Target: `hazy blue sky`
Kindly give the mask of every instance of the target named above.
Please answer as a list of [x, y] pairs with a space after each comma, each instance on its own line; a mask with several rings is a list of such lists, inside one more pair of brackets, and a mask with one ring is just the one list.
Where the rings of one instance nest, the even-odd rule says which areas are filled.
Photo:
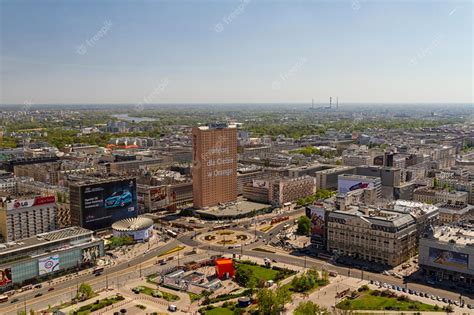
[[473, 102], [473, 1], [460, 1], [382, 1], [351, 0], [311, 1], [259, 1], [255, 0], [233, 1], [220, 0], [212, 1], [120, 1], [59, 1], [1, 1], [1, 103], [175, 103], [298, 102], [325, 101], [331, 96], [337, 96], [343, 102]]

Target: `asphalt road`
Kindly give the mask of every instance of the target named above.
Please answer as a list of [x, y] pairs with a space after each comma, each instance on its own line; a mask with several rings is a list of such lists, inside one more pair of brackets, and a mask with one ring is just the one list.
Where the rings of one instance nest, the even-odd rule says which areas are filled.
[[[91, 284], [95, 290], [103, 288], [108, 284], [110, 286], [116, 285], [132, 278], [138, 278], [140, 274], [147, 275], [160, 270], [159, 265], [153, 265], [156, 260], [158, 255], [171, 249], [181, 244], [176, 239], [161, 247], [152, 249], [147, 253], [131, 259], [129, 263], [125, 263], [107, 268], [105, 272], [98, 276], [91, 274], [78, 275], [80, 276], [72, 275], [68, 280], [52, 285], [55, 291], [47, 291], [51, 287], [47, 283], [43, 283], [43, 288], [30, 290], [20, 294], [13, 295], [10, 300], [17, 298], [20, 301], [13, 303], [7, 302], [0, 306], [0, 314], [16, 314], [17, 310], [24, 309], [28, 311], [31, 309], [40, 310], [45, 308], [49, 305], [54, 305], [61, 301], [69, 301], [75, 294], [78, 286], [84, 282]], [[171, 264], [161, 267], [161, 269], [170, 268]], [[146, 268], [144, 263], [148, 261], [148, 264], [153, 266]], [[42, 296], [34, 298], [40, 292]], [[188, 259], [183, 257], [183, 262]]]

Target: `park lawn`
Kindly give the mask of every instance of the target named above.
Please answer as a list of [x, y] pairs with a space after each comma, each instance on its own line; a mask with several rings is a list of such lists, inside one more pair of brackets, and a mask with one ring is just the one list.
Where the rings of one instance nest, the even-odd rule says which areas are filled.
[[111, 297], [105, 298], [101, 300], [97, 300], [96, 302], [82, 306], [78, 310], [73, 312], [74, 315], [87, 315], [95, 311], [106, 307], [116, 303], [125, 299], [121, 296], [113, 296]]
[[217, 307], [210, 310], [208, 310], [204, 311], [204, 315], [233, 315], [234, 313], [233, 311], [227, 308], [221, 307]]
[[275, 280], [280, 271], [269, 268], [266, 268], [258, 265], [254, 265], [245, 263], [237, 263], [237, 269], [241, 268], [244, 269], [249, 269], [257, 280], [257, 281], [261, 279], [266, 281], [271, 280]]
[[176, 301], [180, 299], [179, 296], [166, 292], [156, 289], [151, 288], [146, 286], [140, 286], [141, 289], [140, 292], [141, 293], [154, 297], [153, 294], [153, 292], [158, 291], [162, 294], [162, 298], [167, 301], [170, 302]]
[[338, 303], [337, 308], [344, 310], [383, 310], [406, 311], [442, 311], [441, 307], [437, 308], [433, 305], [426, 304], [421, 302], [411, 300], [405, 301], [406, 300], [400, 301], [395, 297], [378, 296], [370, 294], [372, 290], [363, 292], [359, 297], [354, 299], [348, 298], [342, 302]]

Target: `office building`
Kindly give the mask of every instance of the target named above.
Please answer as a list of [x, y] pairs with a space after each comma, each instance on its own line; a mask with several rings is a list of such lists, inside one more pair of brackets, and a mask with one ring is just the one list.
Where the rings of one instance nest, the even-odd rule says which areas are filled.
[[70, 193], [70, 206], [71, 224], [74, 226], [80, 226], [92, 230], [98, 230], [110, 228], [113, 223], [120, 220], [137, 216], [138, 212], [137, 195], [136, 180], [132, 177], [114, 177], [104, 178], [88, 177], [76, 182], [71, 182], [69, 187]]
[[55, 196], [22, 195], [16, 198], [6, 197], [2, 197], [0, 203], [0, 232], [5, 242], [15, 241], [31, 237], [38, 234], [56, 230], [56, 205]]
[[193, 200], [195, 208], [202, 208], [216, 205], [220, 203], [231, 202], [237, 200], [237, 129], [235, 125], [221, 124], [212, 124], [207, 126], [194, 127], [192, 131], [193, 143], [193, 166], [192, 170], [193, 182]]
[[103, 240], [95, 238], [92, 231], [77, 227], [69, 227], [69, 228], [41, 234], [24, 239], [20, 242], [11, 242], [0, 244], [0, 271], [4, 275], [0, 285], [0, 291], [6, 291], [11, 290], [15, 285], [16, 287], [49, 279], [53, 277], [71, 273], [83, 268], [93, 266], [98, 258], [104, 256], [104, 245]]
[[456, 225], [435, 227], [428, 228], [420, 240], [419, 249], [419, 261], [420, 269], [427, 279], [431, 279], [435, 281], [447, 280], [451, 283], [455, 282], [457, 286], [473, 287], [474, 283], [474, 225], [470, 224], [460, 224]]

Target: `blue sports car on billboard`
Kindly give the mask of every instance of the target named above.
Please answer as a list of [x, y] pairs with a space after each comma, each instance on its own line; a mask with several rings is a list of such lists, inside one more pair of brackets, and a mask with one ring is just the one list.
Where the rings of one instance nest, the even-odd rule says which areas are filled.
[[110, 208], [123, 207], [128, 204], [132, 203], [132, 194], [131, 192], [127, 190], [122, 190], [124, 191], [117, 191], [115, 192], [110, 196], [105, 199], [104, 204], [105, 208]]

